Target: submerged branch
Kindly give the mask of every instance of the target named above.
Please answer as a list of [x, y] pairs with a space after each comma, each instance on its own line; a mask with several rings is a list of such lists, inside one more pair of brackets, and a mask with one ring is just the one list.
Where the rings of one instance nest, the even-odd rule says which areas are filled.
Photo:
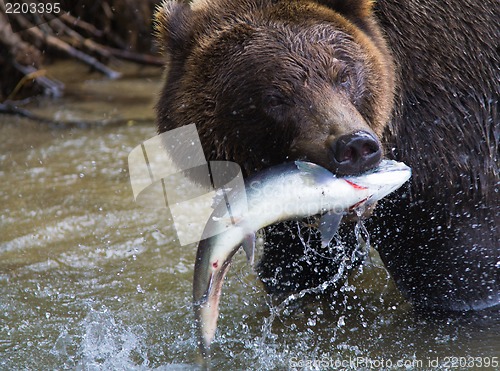
[[131, 51], [118, 49], [114, 48], [107, 48], [110, 53], [117, 58], [118, 58], [138, 63], [159, 66], [164, 66], [164, 61], [162, 58], [148, 54], [136, 53]]
[[24, 75], [24, 76], [18, 83], [7, 99], [7, 100], [12, 100], [20, 89], [27, 81], [31, 79], [36, 81], [40, 86], [44, 88], [45, 94], [50, 95], [56, 97], [61, 97], [63, 93], [64, 87], [63, 83], [54, 79], [49, 78], [45, 76], [45, 70], [38, 70], [31, 66], [24, 66], [20, 64], [14, 62], [13, 65], [16, 69]]

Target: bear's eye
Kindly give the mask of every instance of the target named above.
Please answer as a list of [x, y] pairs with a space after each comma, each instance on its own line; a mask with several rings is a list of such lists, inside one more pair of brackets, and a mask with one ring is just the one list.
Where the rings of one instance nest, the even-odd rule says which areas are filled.
[[339, 84], [343, 87], [345, 88], [349, 88], [350, 86], [351, 80], [349, 74], [345, 72], [344, 72], [340, 74], [339, 73], [338, 80]]
[[271, 108], [276, 108], [285, 104], [285, 99], [282, 95], [277, 93], [272, 93], [274, 94], [269, 94], [264, 96], [263, 101], [263, 103], [266, 107]]

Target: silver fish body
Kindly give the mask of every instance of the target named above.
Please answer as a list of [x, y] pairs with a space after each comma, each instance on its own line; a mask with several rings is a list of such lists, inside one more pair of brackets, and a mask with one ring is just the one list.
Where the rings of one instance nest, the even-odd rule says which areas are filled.
[[[343, 213], [363, 205], [369, 206], [397, 189], [411, 177], [411, 169], [400, 162], [385, 160], [375, 169], [357, 176], [338, 177], [320, 166], [310, 163], [298, 161], [269, 168], [257, 174], [246, 182], [246, 195], [230, 194], [220, 203], [225, 211], [230, 204], [230, 210], [221, 216], [216, 210], [204, 229], [213, 236], [199, 242], [194, 272], [193, 291], [194, 309], [201, 353], [205, 357], [210, 357], [210, 346], [216, 331], [219, 301], [224, 276], [229, 268], [232, 257], [242, 245], [249, 259], [253, 262], [253, 251], [256, 231], [274, 223], [319, 214], [325, 214], [322, 233], [328, 234], [324, 241], [326, 245], [335, 233]], [[331, 223], [336, 225], [332, 228], [328, 228]]]

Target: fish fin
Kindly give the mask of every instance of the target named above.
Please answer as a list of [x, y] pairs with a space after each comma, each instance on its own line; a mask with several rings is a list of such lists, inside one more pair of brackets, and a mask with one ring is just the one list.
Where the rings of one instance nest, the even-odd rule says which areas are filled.
[[295, 164], [301, 172], [300, 176], [301, 175], [304, 180], [312, 181], [316, 184], [319, 183], [323, 183], [331, 179], [336, 177], [335, 175], [326, 169], [316, 164], [308, 162], [300, 161], [295, 161]]
[[341, 221], [344, 215], [344, 212], [338, 213], [331, 211], [322, 216], [319, 223], [319, 230], [321, 234], [321, 243], [323, 248], [327, 247], [335, 235], [338, 231]]
[[247, 259], [248, 263], [252, 266], [254, 265], [255, 247], [255, 239], [256, 241], [255, 233], [251, 233], [247, 235], [246, 235], [244, 239], [243, 238], [242, 246], [246, 254]]

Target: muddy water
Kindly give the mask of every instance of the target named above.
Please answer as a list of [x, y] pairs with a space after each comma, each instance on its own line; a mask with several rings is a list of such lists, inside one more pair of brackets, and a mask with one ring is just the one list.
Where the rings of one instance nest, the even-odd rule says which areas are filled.
[[[78, 369], [83, 370], [145, 370], [196, 369], [197, 352], [192, 323], [191, 286], [195, 246], [180, 247], [168, 212], [142, 208], [134, 203], [127, 168], [127, 155], [134, 147], [155, 134], [152, 108], [159, 86], [160, 70], [129, 67], [123, 79], [111, 82], [72, 64], [59, 64], [51, 73], [65, 82], [68, 90], [65, 98], [56, 100], [44, 98], [30, 104], [29, 108], [40, 114], [63, 120], [79, 120], [93, 123], [119, 121], [121, 125], [61, 128], [9, 116], [0, 117], [0, 370]], [[222, 299], [220, 324], [214, 347], [213, 367], [222, 370], [245, 369], [376, 369], [383, 365], [385, 369], [442, 369], [446, 368], [465, 369], [469, 366], [493, 365], [500, 353], [500, 321], [498, 312], [450, 317], [417, 315], [398, 293], [376, 256], [359, 272], [352, 276], [335, 297], [336, 305], [321, 299], [294, 301], [277, 312], [278, 304], [267, 297], [242, 255], [237, 255], [235, 264], [229, 274]]]

